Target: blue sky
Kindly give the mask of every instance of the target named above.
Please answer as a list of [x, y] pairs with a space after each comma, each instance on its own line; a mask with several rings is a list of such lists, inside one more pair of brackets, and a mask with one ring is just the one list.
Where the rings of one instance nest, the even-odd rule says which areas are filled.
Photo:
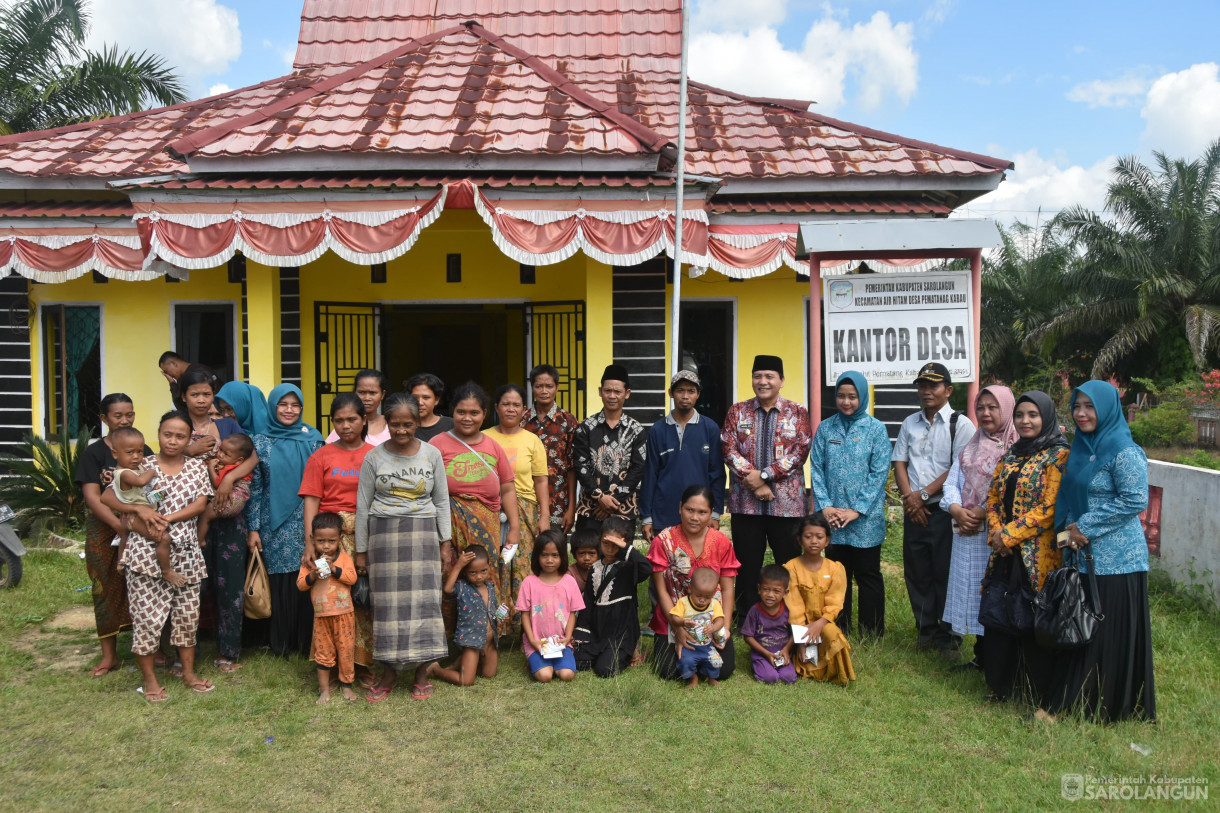
[[[910, 137], [1013, 159], [1018, 169], [999, 190], [972, 207], [971, 213], [1032, 220], [1038, 207], [1051, 213], [1073, 202], [1100, 208], [1108, 168], [1117, 156], [1135, 154], [1147, 159], [1153, 150], [1194, 157], [1220, 133], [1220, 54], [1215, 37], [1220, 27], [1220, 3], [1211, 1], [1146, 3], [1058, 1], [1014, 3], [920, 0], [813, 2], [806, 0], [695, 0], [692, 29], [691, 76], [711, 84], [758, 94], [814, 100], [816, 111]], [[162, 52], [182, 68], [196, 96], [219, 87], [241, 87], [288, 72], [299, 26], [300, 0], [94, 0], [95, 39]]]

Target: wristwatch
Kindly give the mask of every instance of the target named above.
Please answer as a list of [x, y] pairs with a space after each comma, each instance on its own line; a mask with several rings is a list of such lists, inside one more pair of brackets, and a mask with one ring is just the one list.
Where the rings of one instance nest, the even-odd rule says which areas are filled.
[[930, 496], [926, 489], [921, 489], [920, 492], [921, 499], [926, 502], [930, 499]]
[[765, 469], [760, 472], [760, 477], [763, 482], [767, 483], [771, 482], [771, 473]]

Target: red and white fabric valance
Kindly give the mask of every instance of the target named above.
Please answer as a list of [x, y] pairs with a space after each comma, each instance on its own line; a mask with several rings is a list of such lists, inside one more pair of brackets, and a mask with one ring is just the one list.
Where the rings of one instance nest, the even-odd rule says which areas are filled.
[[[584, 200], [548, 201], [545, 208], [540, 208], [538, 200], [491, 199], [476, 188], [474, 192], [474, 208], [491, 229], [493, 240], [503, 253], [521, 263], [533, 265], [548, 265], [568, 259], [579, 251], [600, 262], [611, 265], [634, 265], [650, 259], [663, 251], [674, 257], [675, 215], [670, 201], [614, 200]], [[707, 215], [700, 200], [692, 201], [684, 215], [682, 263], [703, 263], [707, 248]]]
[[51, 283], [68, 281], [94, 270], [112, 278], [129, 281], [149, 280], [159, 276], [158, 272], [146, 269], [140, 237], [133, 228], [0, 228], [0, 268], [11, 269], [22, 276], [40, 283]]
[[352, 202], [300, 201], [281, 202], [251, 201], [228, 203], [135, 203], [137, 225], [150, 250], [148, 260], [159, 258], [177, 266], [190, 269], [212, 268], [228, 261], [237, 251], [257, 263], [272, 266], [302, 266], [319, 258], [329, 250], [353, 264], [368, 265], [387, 262], [405, 254], [415, 243], [422, 231], [443, 213], [448, 187], [443, 187], [432, 197], [415, 201], [401, 199]]
[[[708, 250], [706, 262], [702, 264], [693, 263], [689, 274], [693, 277], [701, 276], [707, 267], [735, 279], [745, 279], [758, 277], [774, 272], [783, 264], [801, 274], [808, 274], [809, 261], [796, 259], [797, 224], [747, 225], [711, 224], [708, 230]], [[845, 274], [863, 262], [883, 267], [887, 271], [922, 271], [942, 266], [945, 260], [933, 259], [868, 258], [867, 260], [825, 260], [820, 263], [821, 274], [831, 276]]]

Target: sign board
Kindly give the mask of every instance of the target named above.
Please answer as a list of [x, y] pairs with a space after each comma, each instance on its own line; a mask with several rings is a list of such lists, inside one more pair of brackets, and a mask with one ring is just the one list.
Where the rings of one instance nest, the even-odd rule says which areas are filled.
[[912, 383], [922, 365], [934, 361], [946, 365], [955, 383], [974, 380], [976, 355], [970, 275], [969, 271], [929, 273], [865, 274], [823, 279], [822, 303], [826, 353], [824, 364], [827, 385], [832, 385], [842, 373], [853, 369], [863, 374], [871, 384]]

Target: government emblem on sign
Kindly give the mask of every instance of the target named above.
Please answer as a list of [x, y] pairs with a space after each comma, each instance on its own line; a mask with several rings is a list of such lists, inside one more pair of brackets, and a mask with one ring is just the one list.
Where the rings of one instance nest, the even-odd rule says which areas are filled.
[[834, 281], [829, 284], [830, 300], [830, 306], [837, 309], [842, 310], [848, 308], [852, 304], [853, 298], [853, 284], [849, 281]]

